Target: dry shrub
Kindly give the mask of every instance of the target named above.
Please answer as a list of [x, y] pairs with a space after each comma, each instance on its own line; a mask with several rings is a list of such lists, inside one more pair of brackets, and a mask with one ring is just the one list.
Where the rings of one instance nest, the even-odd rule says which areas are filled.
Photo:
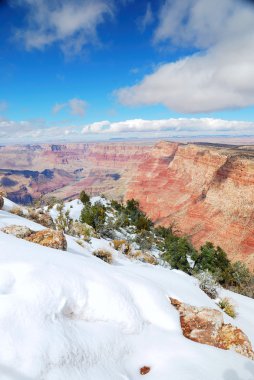
[[127, 255], [131, 253], [131, 248], [129, 243], [125, 240], [113, 240], [112, 242], [114, 249], [122, 253]]
[[218, 306], [227, 314], [231, 317], [234, 318], [236, 318], [237, 314], [235, 308], [235, 307], [232, 302], [229, 298], [224, 298], [219, 301]]
[[109, 264], [113, 263], [112, 262], [112, 253], [109, 251], [101, 249], [100, 249], [93, 251], [93, 255]]
[[28, 209], [28, 215], [26, 216], [28, 219], [33, 221], [47, 228], [52, 228], [54, 225], [53, 219], [49, 213], [41, 211], [38, 211], [34, 209]]
[[90, 241], [90, 238], [93, 237], [97, 237], [97, 235], [92, 227], [87, 224], [78, 222], [74, 222], [68, 232], [68, 234], [72, 236], [81, 238], [85, 241]]
[[10, 211], [10, 213], [14, 214], [15, 215], [23, 217], [25, 216], [23, 211], [20, 207], [16, 206], [17, 207], [13, 207]]
[[151, 254], [147, 252], [137, 251], [136, 251], [131, 254], [131, 257], [135, 259], [143, 262], [146, 263], [154, 265], [157, 265], [158, 263], [157, 259]]

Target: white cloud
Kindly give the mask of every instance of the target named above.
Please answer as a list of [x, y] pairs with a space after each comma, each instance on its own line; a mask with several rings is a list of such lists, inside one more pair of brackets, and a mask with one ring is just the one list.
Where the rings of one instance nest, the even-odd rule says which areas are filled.
[[254, 7], [246, 1], [234, 0], [190, 0], [176, 1], [166, 0], [160, 12], [160, 21], [154, 35], [154, 43], [169, 42], [179, 47], [191, 46], [202, 50], [198, 53], [172, 63], [161, 64], [152, 74], [148, 75], [137, 85], [120, 89], [116, 93], [120, 102], [128, 106], [141, 105], [163, 104], [169, 108], [179, 112], [189, 113], [210, 112], [223, 109], [238, 108], [254, 105], [254, 31], [253, 27]]
[[78, 116], [83, 117], [85, 114], [87, 106], [87, 104], [84, 100], [76, 98], [74, 98], [65, 103], [56, 103], [53, 108], [52, 110], [55, 114], [59, 113], [62, 109], [67, 108], [68, 108], [71, 114], [75, 116]]
[[106, 120], [89, 124], [83, 127], [82, 132], [84, 134], [98, 134], [140, 132], [146, 133], [163, 132], [171, 132], [178, 135], [190, 135], [203, 133], [207, 135], [222, 134], [244, 134], [248, 133], [253, 134], [254, 130], [254, 122], [236, 121], [232, 121], [220, 119], [206, 118], [169, 118], [171, 119], [153, 120], [136, 119], [117, 122], [111, 122]]
[[227, 135], [233, 137], [248, 135], [254, 136], [254, 122], [235, 121], [207, 118], [188, 118], [153, 120], [135, 119], [116, 122], [111, 122], [107, 120], [92, 123], [84, 126], [70, 125], [61, 125], [61, 122], [55, 125], [48, 125], [44, 119], [16, 121], [0, 118], [0, 139], [1, 143], [9, 142], [14, 143], [53, 141], [60, 140], [65, 137], [68, 141], [74, 141], [91, 140], [108, 139], [112, 137], [128, 136], [147, 137], [170, 138], [170, 136], [194, 137], [199, 135], [206, 136], [222, 136]]
[[68, 54], [80, 52], [84, 46], [96, 42], [97, 39], [96, 32], [98, 25], [104, 22], [106, 17], [112, 15], [113, 9], [111, 0], [44, 0], [13, 0], [14, 5], [24, 7], [27, 11], [27, 23], [25, 27], [16, 31], [16, 38], [23, 42], [27, 50], [35, 49], [41, 49], [54, 43], [59, 43], [63, 51]]
[[78, 128], [74, 126], [63, 127], [57, 126], [56, 127], [48, 126], [44, 119], [29, 120], [17, 121], [6, 119], [0, 118], [0, 140], [4, 142], [18, 143], [22, 142], [43, 141], [57, 138], [61, 139], [63, 135], [67, 136], [74, 135], [79, 133]]

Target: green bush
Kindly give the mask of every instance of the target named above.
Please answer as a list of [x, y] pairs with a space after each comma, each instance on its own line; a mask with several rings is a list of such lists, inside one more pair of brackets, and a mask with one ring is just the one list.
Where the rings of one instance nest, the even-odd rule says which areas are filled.
[[213, 274], [219, 283], [224, 284], [228, 271], [230, 267], [230, 262], [225, 252], [219, 247], [215, 248], [211, 242], [208, 242], [201, 247], [198, 256], [195, 263], [195, 269], [199, 271], [204, 271], [206, 270]]
[[93, 205], [89, 204], [91, 203], [86, 203], [83, 208], [81, 214], [80, 221], [89, 225], [93, 227], [96, 231], [100, 231], [104, 224], [106, 219], [106, 210], [104, 206], [100, 203], [98, 202]]
[[172, 236], [168, 236], [165, 240], [165, 252], [162, 257], [164, 260], [170, 264], [172, 268], [181, 270], [189, 274], [193, 273], [192, 272], [192, 268], [194, 264], [196, 258], [197, 252], [187, 238], [183, 237]]
[[114, 207], [112, 208], [119, 212], [123, 210], [124, 208], [124, 206], [120, 203], [115, 200], [112, 200], [111, 203], [111, 207]]
[[150, 232], [145, 230], [142, 230], [141, 232], [137, 234], [135, 238], [135, 242], [138, 244], [139, 248], [142, 252], [148, 251], [152, 249], [154, 242], [154, 237], [153, 233]]

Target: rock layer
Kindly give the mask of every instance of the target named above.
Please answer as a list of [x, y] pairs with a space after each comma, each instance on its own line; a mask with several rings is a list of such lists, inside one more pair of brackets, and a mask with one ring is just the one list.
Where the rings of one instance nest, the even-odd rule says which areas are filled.
[[139, 166], [137, 172], [130, 184], [125, 199], [136, 198], [140, 203], [141, 207], [155, 223], [166, 226], [174, 223], [181, 234], [190, 236], [194, 245], [198, 247], [208, 241], [221, 246], [233, 260], [239, 259], [246, 262], [250, 267], [254, 268], [254, 152], [252, 147], [232, 147], [195, 144], [179, 144], [167, 142], [158, 143], [148, 156]]
[[120, 199], [126, 191], [127, 184], [137, 166], [146, 156], [151, 148], [151, 144], [132, 142], [134, 143], [97, 143], [83, 144], [79, 143], [73, 144], [50, 144], [0, 147], [0, 190], [3, 189], [6, 193], [8, 198], [17, 203], [28, 204], [42, 195], [46, 195], [55, 196], [61, 199], [76, 197], [82, 190], [86, 190], [90, 195], [99, 195], [104, 194], [114, 198]]
[[224, 324], [223, 316], [221, 312], [217, 310], [208, 308], [191, 306], [170, 297], [171, 304], [179, 311], [182, 331], [184, 336], [189, 339], [199, 343], [205, 344], [227, 350], [231, 349], [242, 355], [254, 360], [254, 353], [250, 342], [247, 336], [238, 328], [229, 324]]

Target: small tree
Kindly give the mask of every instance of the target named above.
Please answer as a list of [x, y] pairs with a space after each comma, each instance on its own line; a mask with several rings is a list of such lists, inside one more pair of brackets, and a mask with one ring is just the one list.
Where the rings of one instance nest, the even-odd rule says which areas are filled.
[[80, 199], [83, 204], [91, 203], [90, 202], [90, 198], [88, 194], [83, 190], [84, 191], [81, 191], [80, 195]]
[[71, 229], [73, 224], [73, 220], [70, 217], [70, 211], [68, 210], [65, 211], [64, 209], [64, 205], [63, 204], [59, 204], [57, 207], [58, 215], [54, 222], [55, 224], [56, 229], [59, 230], [63, 231], [64, 233], [68, 233]]

